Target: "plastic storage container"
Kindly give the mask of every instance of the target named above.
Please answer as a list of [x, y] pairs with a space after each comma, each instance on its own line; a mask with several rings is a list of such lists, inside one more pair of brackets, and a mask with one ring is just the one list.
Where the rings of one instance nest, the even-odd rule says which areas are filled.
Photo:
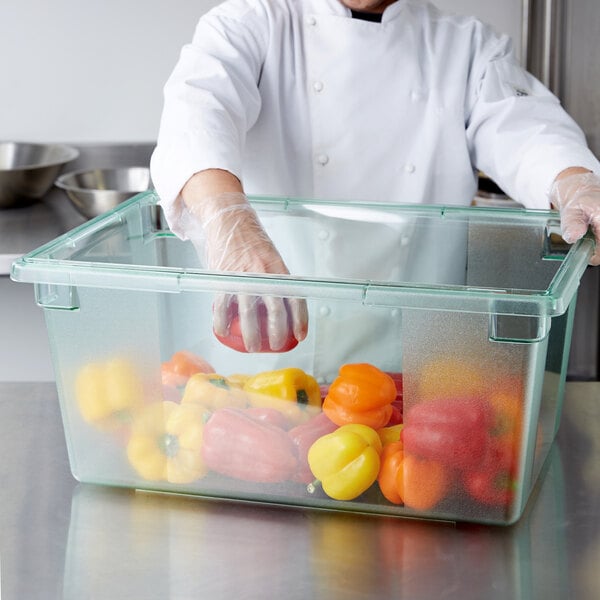
[[[252, 201], [293, 276], [218, 273], [206, 270], [194, 246], [175, 237], [166, 227], [154, 192], [146, 192], [15, 261], [12, 271], [13, 280], [34, 283], [37, 302], [45, 311], [72, 472], [79, 481], [210, 497], [424, 518], [510, 524], [521, 516], [559, 425], [577, 285], [592, 252], [593, 240], [586, 238], [570, 247], [560, 239], [558, 216], [555, 212], [329, 202], [254, 197]], [[235, 299], [241, 295], [305, 300], [310, 321], [307, 338], [288, 351], [248, 353], [219, 342], [213, 331], [213, 308], [224, 298]]]

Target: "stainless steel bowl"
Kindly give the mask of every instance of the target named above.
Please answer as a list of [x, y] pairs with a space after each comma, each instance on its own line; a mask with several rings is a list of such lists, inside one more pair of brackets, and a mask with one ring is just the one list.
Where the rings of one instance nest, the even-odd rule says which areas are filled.
[[52, 186], [62, 167], [79, 156], [79, 150], [68, 145], [14, 142], [0, 142], [0, 209], [30, 204], [44, 196]]
[[146, 167], [123, 167], [119, 168], [111, 168], [82, 170], [64, 174], [56, 180], [56, 186], [64, 190], [75, 207], [85, 218], [93, 218], [115, 207], [122, 202], [136, 194], [151, 188], [150, 170]]

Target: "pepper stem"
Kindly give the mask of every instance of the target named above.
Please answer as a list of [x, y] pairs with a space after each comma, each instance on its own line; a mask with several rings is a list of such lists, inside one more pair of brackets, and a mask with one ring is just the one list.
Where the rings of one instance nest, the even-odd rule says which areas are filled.
[[314, 480], [314, 481], [308, 484], [306, 488], [308, 493], [310, 494], [314, 494], [322, 485], [321, 481], [317, 479]]

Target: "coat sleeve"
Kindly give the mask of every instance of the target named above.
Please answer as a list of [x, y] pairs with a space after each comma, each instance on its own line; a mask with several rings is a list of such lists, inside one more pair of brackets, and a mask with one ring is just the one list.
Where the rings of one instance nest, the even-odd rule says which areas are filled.
[[185, 238], [185, 212], [180, 192], [187, 180], [196, 172], [210, 168], [226, 169], [242, 180], [242, 155], [246, 134], [257, 119], [261, 106], [258, 83], [264, 58], [266, 33], [264, 22], [255, 7], [249, 7], [249, 3], [238, 1], [226, 3], [214, 9], [202, 17], [197, 26], [191, 43], [183, 47], [178, 61], [164, 88], [164, 102], [156, 147], [151, 158], [152, 179], [168, 222], [174, 233]]
[[474, 75], [471, 110], [467, 120], [467, 137], [474, 165], [497, 182], [509, 196], [530, 208], [549, 209], [548, 194], [553, 181], [560, 171], [572, 166], [581, 166], [600, 173], [600, 165], [587, 146], [583, 132], [562, 107], [558, 99], [534, 77], [522, 68], [514, 56], [507, 37], [496, 38], [493, 48]]

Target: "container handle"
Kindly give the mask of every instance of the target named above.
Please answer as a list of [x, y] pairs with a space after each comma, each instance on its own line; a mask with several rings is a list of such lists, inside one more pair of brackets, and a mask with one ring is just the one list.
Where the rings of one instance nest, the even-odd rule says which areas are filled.
[[546, 338], [549, 332], [551, 321], [549, 317], [496, 314], [489, 314], [489, 326], [488, 333], [490, 341], [499, 342], [524, 344], [541, 342]]

